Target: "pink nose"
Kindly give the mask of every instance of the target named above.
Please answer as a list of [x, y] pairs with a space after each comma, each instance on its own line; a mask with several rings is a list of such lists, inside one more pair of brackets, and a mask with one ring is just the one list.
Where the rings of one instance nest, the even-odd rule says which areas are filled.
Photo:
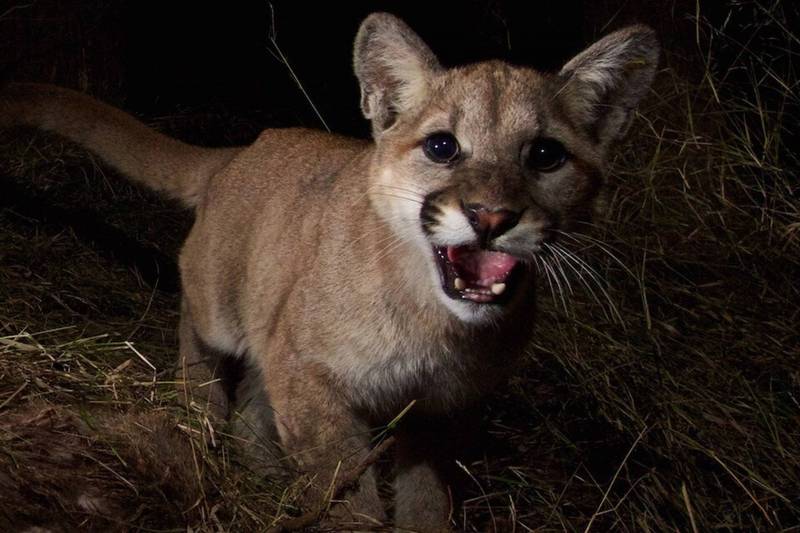
[[476, 232], [479, 238], [485, 243], [501, 235], [514, 227], [518, 222], [522, 213], [503, 208], [489, 208], [480, 204], [462, 204], [462, 209], [466, 216], [470, 224]]

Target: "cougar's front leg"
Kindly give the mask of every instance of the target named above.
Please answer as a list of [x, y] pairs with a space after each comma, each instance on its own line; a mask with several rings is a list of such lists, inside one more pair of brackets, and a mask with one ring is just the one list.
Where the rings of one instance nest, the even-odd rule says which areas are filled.
[[424, 415], [410, 416], [398, 427], [396, 448], [395, 499], [394, 523], [398, 532], [408, 531], [419, 532], [443, 532], [452, 530], [451, 523], [454, 507], [459, 500], [466, 480], [464, 474], [455, 462], [459, 459], [465, 462], [475, 453], [480, 416], [471, 410], [454, 417], [428, 417]]
[[398, 433], [396, 447], [396, 467], [394, 483], [395, 495], [395, 532], [443, 532], [450, 531], [449, 520], [452, 510], [451, 494], [445, 469], [445, 450], [438, 448], [443, 445], [436, 431], [414, 431], [410, 429]]
[[193, 402], [203, 407], [212, 420], [222, 425], [227, 418], [229, 407], [229, 401], [226, 389], [228, 379], [226, 361], [227, 355], [211, 348], [205, 344], [196, 332], [188, 306], [184, 298], [181, 307], [181, 314], [179, 328], [179, 359], [176, 374], [176, 383], [179, 401], [188, 405]]
[[[274, 410], [275, 424], [285, 453], [312, 479], [303, 499], [304, 506], [310, 509], [326, 504], [336, 483], [363, 464], [370, 451], [370, 428], [349, 406], [330, 381], [324, 369], [315, 364], [299, 365], [292, 364], [264, 371], [268, 393]], [[331, 506], [329, 519], [340, 528], [357, 530], [360, 524], [371, 526], [385, 522], [385, 511], [377, 489], [376, 477], [373, 467], [369, 467], [350, 489], [337, 496], [338, 502]]]

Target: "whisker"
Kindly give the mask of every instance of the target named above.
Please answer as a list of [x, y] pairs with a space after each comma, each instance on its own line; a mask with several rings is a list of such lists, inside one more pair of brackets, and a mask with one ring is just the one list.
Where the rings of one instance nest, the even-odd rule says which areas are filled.
[[421, 199], [408, 197], [397, 194], [390, 193], [384, 192], [374, 192], [374, 194], [389, 197], [410, 201], [421, 205], [424, 203]]
[[549, 271], [545, 267], [545, 261], [543, 257], [538, 256], [534, 256], [537, 266], [537, 271], [539, 268], [539, 262], [541, 262], [541, 271], [544, 272], [546, 280], [550, 289], [551, 295], [554, 302], [558, 301], [557, 300], [554, 287], [550, 277]]
[[[583, 259], [564, 247], [556, 244], [557, 249], [566, 259], [570, 261], [583, 272], [585, 272], [594, 283], [603, 296], [614, 319], [619, 323], [624, 324], [619, 309], [611, 297], [607, 289], [608, 285], [606, 280], [588, 263]], [[582, 280], [587, 288], [596, 300], [598, 304], [602, 305], [597, 296], [577, 269], [573, 268]], [[602, 308], [606, 318], [612, 319], [606, 312], [604, 305]]]
[[380, 189], [393, 189], [402, 192], [410, 193], [411, 198], [404, 198], [414, 201], [419, 201], [421, 204], [424, 195], [424, 191], [419, 191], [408, 188], [385, 184], [375, 184], [366, 188], [363, 193], [358, 195], [354, 200], [352, 204], [354, 206], [358, 204], [373, 191]]
[[[572, 271], [576, 274], [583, 285], [589, 292], [594, 300], [600, 307], [606, 319], [611, 320], [605, 306], [597, 294], [583, 274], [584, 271], [605, 295], [605, 292], [596, 276], [587, 268], [583, 261], [567, 250], [554, 244], [552, 247], [553, 252], [562, 256], [565, 260]], [[612, 309], [615, 307], [606, 294], [606, 299]]]
[[546, 248], [550, 250], [555, 255], [561, 258], [568, 269], [576, 274], [583, 285], [587, 288], [598, 303], [600, 303], [591, 287], [585, 279], [581, 271], [577, 269], [568, 253], [555, 243], [550, 244], [545, 244]]
[[367, 262], [367, 269], [370, 269], [377, 265], [378, 262], [388, 255], [398, 247], [406, 242], [404, 239], [398, 237], [393, 240], [386, 246], [377, 252], [375, 256], [371, 260]]
[[376, 221], [374, 225], [366, 230], [358, 237], [351, 242], [355, 244], [372, 235], [384, 229], [389, 234], [394, 235], [394, 229], [389, 225], [393, 222], [407, 223], [409, 228], [413, 228], [417, 221], [413, 219], [409, 219], [400, 215], [396, 215], [385, 219], [380, 219]]
[[571, 284], [568, 277], [565, 272], [562, 263], [561, 257], [555, 253], [555, 249], [549, 246], [548, 243], [544, 243], [544, 246], [554, 252], [552, 256], [555, 264], [554, 266], [557, 267], [560, 272], [562, 278], [567, 286], [570, 295], [574, 294]]
[[406, 195], [422, 202], [425, 196], [424, 191], [411, 188], [385, 184], [377, 184], [369, 187], [367, 190], [373, 192], [382, 193], [386, 191], [391, 192], [395, 192], [406, 193]]
[[[575, 232], [566, 232], [558, 230], [554, 230], [558, 233], [573, 240], [573, 242], [580, 243], [581, 239], [588, 244], [599, 249], [609, 257], [631, 276], [632, 278], [637, 279], [636, 275], [632, 271], [614, 252], [612, 247], [606, 243], [586, 234]], [[614, 250], [618, 253], [620, 251]]]
[[542, 263], [545, 268], [552, 276], [554, 282], [558, 289], [558, 294], [565, 312], [568, 316], [569, 313], [563, 293], [563, 289], [555, 271], [549, 263], [546, 257], [542, 255]]
[[394, 189], [399, 191], [406, 192], [418, 195], [422, 198], [424, 196], [423, 191], [407, 187], [402, 187], [394, 185], [386, 184], [377, 184], [367, 188], [371, 190], [378, 188]]

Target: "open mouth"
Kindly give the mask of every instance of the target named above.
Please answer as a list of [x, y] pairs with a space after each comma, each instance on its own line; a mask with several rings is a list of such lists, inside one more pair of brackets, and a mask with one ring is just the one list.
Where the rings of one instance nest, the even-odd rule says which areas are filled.
[[502, 252], [482, 249], [472, 245], [463, 246], [434, 246], [433, 251], [438, 263], [444, 292], [451, 298], [468, 300], [477, 303], [505, 303], [513, 293], [521, 263], [516, 257]]

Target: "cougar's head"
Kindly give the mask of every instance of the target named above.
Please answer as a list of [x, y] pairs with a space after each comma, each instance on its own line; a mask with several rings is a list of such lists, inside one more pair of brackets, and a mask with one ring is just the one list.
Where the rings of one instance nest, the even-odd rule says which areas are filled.
[[492, 319], [512, 305], [528, 282], [531, 264], [544, 245], [590, 216], [603, 181], [603, 169], [608, 147], [625, 132], [635, 107], [653, 81], [659, 47], [651, 29], [641, 26], [628, 27], [604, 38], [567, 63], [558, 74], [546, 74], [496, 61], [445, 70], [422, 40], [403, 22], [391, 15], [378, 13], [364, 20], [355, 42], [354, 65], [361, 89], [361, 109], [370, 120], [376, 145], [369, 187], [370, 200], [397, 236], [415, 244], [439, 299], [461, 319], [475, 321]]

